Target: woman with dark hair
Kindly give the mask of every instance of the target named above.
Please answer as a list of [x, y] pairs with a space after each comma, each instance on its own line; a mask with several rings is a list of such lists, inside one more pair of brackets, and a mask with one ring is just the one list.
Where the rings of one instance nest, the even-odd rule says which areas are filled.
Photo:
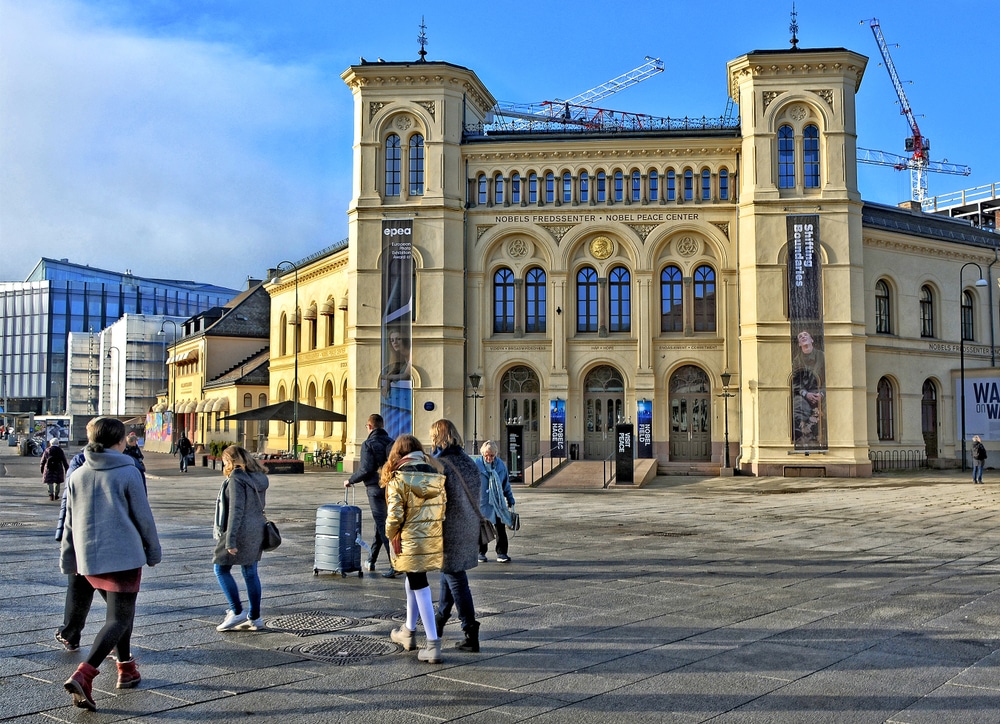
[[153, 566], [161, 561], [161, 549], [142, 478], [132, 459], [124, 454], [125, 426], [115, 418], [95, 418], [87, 424], [88, 444], [84, 451], [85, 463], [73, 472], [67, 483], [67, 509], [61, 545], [61, 569], [63, 573], [83, 575], [107, 603], [106, 622], [93, 643], [88, 658], [64, 684], [64, 688], [72, 694], [75, 706], [97, 711], [92, 692], [92, 680], [100, 673], [98, 667], [114, 649], [118, 672], [117, 688], [134, 688], [141, 678], [129, 649], [143, 564]]
[[[263, 535], [266, 518], [264, 514], [265, 498], [269, 483], [264, 467], [242, 447], [234, 445], [225, 448], [222, 454], [224, 479], [216, 503], [214, 529], [214, 536], [217, 541], [213, 559], [215, 574], [229, 604], [225, 619], [215, 628], [221, 632], [235, 629], [256, 631], [262, 628], [261, 611], [262, 590], [257, 568], [262, 555]], [[231, 571], [234, 565], [241, 565], [250, 611], [244, 612], [238, 587]]]
[[443, 557], [442, 527], [446, 501], [444, 476], [440, 474], [440, 466], [425, 454], [419, 441], [413, 435], [401, 435], [394, 443], [380, 477], [380, 485], [385, 488], [387, 503], [386, 536], [391, 542], [390, 551], [396, 551], [393, 567], [395, 571], [405, 573], [405, 587], [407, 603], [405, 624], [391, 631], [390, 638], [408, 650], [416, 649], [416, 628], [418, 616], [423, 623], [426, 636], [426, 647], [418, 653], [418, 660], [441, 664], [441, 642], [435, 625], [433, 600], [426, 572], [441, 569]]

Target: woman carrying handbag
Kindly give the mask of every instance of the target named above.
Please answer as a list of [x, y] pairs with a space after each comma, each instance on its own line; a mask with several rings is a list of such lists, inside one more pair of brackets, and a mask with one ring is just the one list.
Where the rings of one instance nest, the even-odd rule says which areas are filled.
[[[482, 516], [495, 524], [497, 561], [501, 563], [509, 563], [507, 529], [514, 530], [513, 515], [515, 500], [511, 490], [508, 469], [502, 460], [497, 455], [499, 446], [491, 440], [487, 440], [480, 448], [482, 457], [476, 460], [481, 479], [481, 488], [479, 504]], [[488, 545], [480, 542], [478, 562], [487, 562]]]

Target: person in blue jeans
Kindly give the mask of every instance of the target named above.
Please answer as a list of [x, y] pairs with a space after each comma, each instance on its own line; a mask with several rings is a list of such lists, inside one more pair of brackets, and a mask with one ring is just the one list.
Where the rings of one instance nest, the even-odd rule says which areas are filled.
[[[384, 429], [384, 419], [380, 414], [374, 413], [369, 416], [366, 424], [369, 434], [361, 447], [359, 467], [345, 483], [345, 488], [360, 482], [364, 483], [374, 524], [375, 533], [368, 558], [365, 563], [366, 570], [373, 572], [380, 552], [384, 546], [387, 559], [390, 545], [385, 533], [387, 514], [387, 506], [385, 490], [379, 484], [379, 471], [385, 463], [394, 441]], [[381, 575], [386, 578], [393, 578], [397, 575], [391, 563], [388, 570]]]
[[972, 452], [972, 476], [974, 484], [984, 484], [982, 479], [987, 453], [979, 435], [973, 436]]

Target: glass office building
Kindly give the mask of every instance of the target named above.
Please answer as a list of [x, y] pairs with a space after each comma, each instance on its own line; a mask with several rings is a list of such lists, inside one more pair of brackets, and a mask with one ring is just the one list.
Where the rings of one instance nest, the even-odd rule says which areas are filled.
[[24, 282], [0, 282], [0, 398], [6, 411], [60, 414], [65, 411], [67, 392], [66, 369], [69, 332], [100, 332], [126, 314], [161, 315], [186, 318], [224, 304], [238, 294], [238, 290], [190, 281], [136, 277], [128, 270], [124, 273], [98, 269], [61, 260], [43, 258]]

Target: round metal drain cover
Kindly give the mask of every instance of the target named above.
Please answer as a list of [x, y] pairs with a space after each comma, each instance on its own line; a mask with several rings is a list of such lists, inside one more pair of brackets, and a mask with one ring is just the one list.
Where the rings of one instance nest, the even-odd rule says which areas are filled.
[[328, 633], [361, 625], [361, 620], [354, 618], [338, 616], [319, 611], [310, 611], [280, 616], [266, 621], [266, 625], [269, 630], [294, 634], [298, 636], [309, 636]]
[[396, 654], [403, 650], [401, 646], [381, 638], [358, 635], [354, 635], [307, 643], [281, 649], [287, 652], [297, 654], [312, 659], [339, 665], [361, 664], [370, 661], [376, 657]]

